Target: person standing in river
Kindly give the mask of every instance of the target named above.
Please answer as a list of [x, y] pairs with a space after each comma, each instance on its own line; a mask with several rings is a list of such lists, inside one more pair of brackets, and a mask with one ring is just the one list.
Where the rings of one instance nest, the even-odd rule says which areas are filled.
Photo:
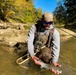
[[[33, 24], [29, 31], [28, 38], [28, 51], [32, 59], [35, 63], [35, 64], [40, 65], [42, 65], [38, 62], [39, 58], [36, 56], [35, 55], [34, 51], [35, 47], [35, 43], [33, 42], [36, 42], [36, 39], [40, 34], [45, 35], [45, 33], [48, 37], [50, 33], [50, 30], [54, 29], [52, 30], [54, 30], [53, 33], [50, 43], [51, 49], [52, 50], [51, 54], [52, 58], [51, 58], [49, 63], [54, 65], [55, 66], [61, 67], [61, 65], [57, 63], [58, 61], [60, 50], [60, 34], [59, 33], [54, 26], [53, 19], [53, 14], [52, 14], [49, 12], [45, 12], [42, 16], [42, 17], [34, 26]], [[55, 73], [55, 74], [59, 74], [57, 71], [52, 68], [51, 71]]]

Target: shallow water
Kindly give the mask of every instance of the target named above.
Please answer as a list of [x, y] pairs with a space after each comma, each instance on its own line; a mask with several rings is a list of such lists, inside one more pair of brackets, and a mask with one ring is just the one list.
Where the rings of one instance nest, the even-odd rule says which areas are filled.
[[[40, 69], [39, 66], [34, 65], [36, 64], [31, 63], [29, 67], [29, 69], [25, 69], [16, 64], [16, 61], [18, 57], [19, 59], [19, 55], [15, 53], [11, 53], [6, 51], [7, 48], [4, 46], [0, 46], [0, 75], [56, 75], [47, 70]], [[62, 74], [60, 75], [76, 75], [76, 61], [75, 63], [76, 59], [76, 39], [73, 38], [65, 42], [61, 42], [61, 50], [60, 54], [59, 63], [63, 66], [61, 67], [62, 71]]]
[[71, 38], [71, 39], [65, 42], [62, 42], [61, 44], [61, 48], [60, 61], [62, 65], [63, 74], [61, 75], [76, 75], [76, 38], [74, 39], [75, 38]]

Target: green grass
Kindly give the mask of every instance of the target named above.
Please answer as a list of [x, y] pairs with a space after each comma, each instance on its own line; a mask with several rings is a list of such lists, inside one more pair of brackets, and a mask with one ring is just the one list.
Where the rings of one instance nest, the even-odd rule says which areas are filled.
[[23, 28], [27, 29], [30, 29], [31, 26], [26, 26]]

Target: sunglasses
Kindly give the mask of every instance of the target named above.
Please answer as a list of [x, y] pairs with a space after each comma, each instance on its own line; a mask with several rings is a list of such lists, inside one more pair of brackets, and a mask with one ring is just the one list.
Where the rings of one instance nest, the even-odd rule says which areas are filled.
[[54, 22], [48, 22], [44, 21], [44, 24], [48, 24], [50, 25]]

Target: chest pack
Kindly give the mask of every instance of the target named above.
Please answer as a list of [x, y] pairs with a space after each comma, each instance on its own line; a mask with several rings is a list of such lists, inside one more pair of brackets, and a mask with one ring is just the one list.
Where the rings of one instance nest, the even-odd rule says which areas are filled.
[[35, 37], [35, 42], [34, 45], [36, 54], [37, 52], [36, 56], [38, 57], [43, 61], [47, 63], [49, 62], [52, 57], [51, 54], [52, 50], [51, 52], [51, 41], [53, 36], [54, 30], [54, 29], [53, 27], [50, 31], [49, 29], [49, 35], [48, 35], [44, 33], [44, 34], [41, 32], [37, 32], [36, 30]]
[[43, 47], [44, 46], [48, 46], [46, 47], [50, 48], [51, 41], [53, 36], [54, 30], [54, 28], [52, 28], [49, 32], [49, 34], [38, 32], [36, 31], [35, 35], [35, 39], [34, 44], [35, 49], [39, 49]]

